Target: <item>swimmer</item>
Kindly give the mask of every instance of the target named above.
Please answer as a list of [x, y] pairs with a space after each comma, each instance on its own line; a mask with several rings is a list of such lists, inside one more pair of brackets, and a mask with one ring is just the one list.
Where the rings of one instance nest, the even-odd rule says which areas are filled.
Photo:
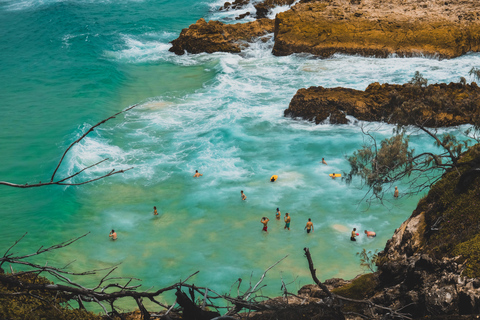
[[398, 198], [399, 194], [399, 192], [397, 186], [395, 186], [394, 197], [397, 198]]
[[331, 178], [334, 179], [336, 178], [336, 174], [334, 173], [333, 172]]
[[244, 193], [242, 189], [241, 194], [241, 196], [242, 200], [246, 200], [247, 197]]
[[280, 220], [281, 214], [279, 210], [279, 208], [277, 208], [276, 211], [276, 219], [279, 220]]
[[267, 224], [269, 220], [268, 218], [264, 217], [262, 217], [261, 222], [263, 225], [263, 229], [261, 230], [266, 231], [267, 231]]
[[376, 237], [376, 233], [372, 231], [369, 231], [365, 230], [365, 235], [366, 233], [367, 237]]
[[323, 157], [321, 163], [327, 165], [327, 164], [324, 158]]
[[311, 221], [311, 218], [309, 218], [305, 228], [303, 228], [307, 230], [307, 233], [310, 233], [311, 230], [313, 232], [314, 231], [313, 224]]
[[193, 177], [196, 177], [194, 178], [199, 177], [204, 175], [202, 174], [200, 174], [197, 169], [196, 172]]
[[112, 239], [112, 240], [116, 240], [117, 239], [117, 235], [115, 231], [114, 232], [113, 228], [109, 235], [109, 237], [113, 238]]
[[352, 241], [356, 241], [355, 237], [357, 236], [356, 232], [356, 228], [353, 228], [352, 233], [351, 231], [351, 236], [350, 240]]
[[289, 213], [286, 213], [285, 218], [284, 216], [285, 225], [284, 229], [286, 229], [290, 230], [290, 226], [291, 216], [290, 218]]
[[153, 208], [154, 208], [154, 215], [158, 215], [157, 209], [155, 205]]
[[273, 182], [275, 182], [276, 179], [272, 176], [270, 181]]

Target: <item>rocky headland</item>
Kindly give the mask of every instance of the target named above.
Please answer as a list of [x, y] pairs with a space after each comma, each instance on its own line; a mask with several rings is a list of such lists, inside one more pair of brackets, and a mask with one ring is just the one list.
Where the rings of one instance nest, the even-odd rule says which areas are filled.
[[[355, 54], [366, 56], [386, 57], [392, 54], [400, 56], [426, 55], [442, 58], [453, 58], [471, 51], [477, 53], [480, 49], [480, 8], [475, 1], [457, 0], [393, 0], [389, 1], [377, 0], [320, 0], [316, 1], [302, 0], [287, 11], [277, 14], [274, 21], [262, 21], [237, 24], [233, 28], [216, 21], [206, 22], [202, 19], [183, 30], [178, 38], [172, 42], [173, 47], [169, 50], [178, 54], [188, 53], [238, 52], [249, 42], [254, 41], [267, 33], [274, 33], [273, 55], [281, 56], [296, 53], [307, 53], [322, 57], [328, 57], [336, 53]], [[264, 19], [270, 9], [277, 5], [291, 5], [293, 0], [267, 0], [255, 4], [256, 12], [244, 14], [240, 19], [249, 15]], [[238, 0], [232, 3], [228, 2], [219, 9], [226, 10], [245, 6], [249, 0]]]
[[284, 112], [285, 116], [313, 121], [318, 124], [327, 121], [333, 124], [345, 124], [349, 122], [348, 115], [360, 120], [371, 121], [381, 121], [389, 123], [403, 123], [415, 115], [416, 122], [428, 127], [444, 127], [475, 123], [480, 115], [480, 89], [476, 83], [468, 84], [457, 83], [443, 84], [434, 84], [426, 86], [406, 83], [402, 85], [372, 83], [363, 91], [345, 88], [334, 88], [312, 87], [304, 89], [299, 89], [292, 99], [288, 108]]
[[293, 53], [306, 52], [322, 57], [328, 57], [335, 53], [358, 54], [365, 56], [387, 57], [392, 54], [401, 56], [428, 55], [443, 58], [453, 58], [471, 51], [478, 51], [480, 47], [480, 7], [474, 2], [459, 0], [432, 0], [428, 1], [418, 0], [324, 0], [297, 4], [288, 11], [278, 14], [275, 20], [275, 44], [273, 50], [274, 55], [288, 55]]
[[204, 52], [208, 53], [219, 52], [239, 53], [243, 47], [247, 46], [249, 41], [265, 36], [272, 32], [274, 27], [274, 21], [269, 19], [259, 19], [249, 23], [225, 24], [221, 22], [212, 20], [207, 23], [202, 17], [196, 23], [191, 25], [189, 28], [183, 29], [179, 37], [171, 42], [173, 46], [168, 50], [178, 55], [182, 55], [186, 52], [196, 54]]

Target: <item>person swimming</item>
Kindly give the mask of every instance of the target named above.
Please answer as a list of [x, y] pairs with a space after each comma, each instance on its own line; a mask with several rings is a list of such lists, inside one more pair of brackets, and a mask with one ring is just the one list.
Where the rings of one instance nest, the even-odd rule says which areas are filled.
[[201, 175], [198, 171], [197, 169], [193, 177], [196, 177], [194, 178], [199, 177], [204, 175], [202, 173]]
[[267, 231], [267, 224], [269, 221], [269, 219], [265, 217], [262, 217], [261, 222], [263, 225], [263, 229], [261, 230], [266, 231]]
[[114, 232], [113, 228], [109, 235], [109, 237], [113, 238], [112, 239], [112, 240], [116, 240], [117, 239], [117, 235], [115, 231]]
[[279, 210], [279, 208], [277, 208], [276, 211], [276, 219], [279, 220], [280, 220], [281, 214]]
[[327, 165], [327, 163], [323, 157], [321, 163]]
[[241, 194], [241, 198], [242, 200], [246, 200], [247, 197], [244, 193], [242, 189]]
[[156, 206], [154, 206], [154, 215], [158, 215], [158, 214]]
[[284, 216], [285, 225], [284, 229], [286, 229], [290, 230], [290, 226], [291, 218], [289, 215], [289, 213], [286, 213], [285, 218]]
[[352, 241], [356, 241], [355, 237], [357, 236], [356, 229], [357, 228], [353, 228], [352, 233], [351, 231], [351, 236], [350, 240]]
[[314, 231], [313, 223], [311, 222], [311, 218], [309, 218], [307, 223], [304, 229], [306, 229], [307, 233], [311, 233], [309, 232]]
[[368, 231], [366, 229], [364, 233], [368, 236], [366, 237], [376, 237], [376, 233], [372, 231]]

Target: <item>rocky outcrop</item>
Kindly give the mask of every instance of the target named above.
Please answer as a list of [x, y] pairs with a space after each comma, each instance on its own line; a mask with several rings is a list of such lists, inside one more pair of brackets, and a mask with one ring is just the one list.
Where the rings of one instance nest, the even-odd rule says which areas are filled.
[[252, 41], [269, 33], [273, 32], [273, 20], [267, 19], [261, 19], [243, 24], [224, 24], [218, 21], [209, 21], [208, 23], [202, 18], [188, 28], [183, 29], [179, 37], [171, 42], [173, 46], [168, 50], [176, 54], [181, 55], [187, 52], [195, 54], [204, 52], [208, 53], [219, 52], [227, 52], [236, 53], [240, 52], [242, 48], [248, 46], [247, 41]]
[[364, 91], [345, 88], [334, 88], [312, 87], [305, 89], [299, 89], [284, 112], [285, 116], [314, 121], [318, 124], [327, 120], [333, 124], [343, 124], [348, 123], [347, 115], [351, 115], [360, 120], [407, 124], [406, 121], [416, 121], [428, 127], [452, 126], [477, 122], [480, 112], [480, 89], [475, 83], [469, 84], [452, 83], [448, 84], [435, 84], [427, 86], [411, 85], [413, 84], [396, 85], [373, 83]]
[[478, 197], [480, 190], [480, 179], [469, 182], [468, 191], [459, 193], [457, 188], [462, 176], [477, 168], [480, 157], [480, 145], [474, 145], [463, 155], [457, 169], [447, 172], [431, 189], [426, 197], [421, 200], [410, 218], [401, 225], [387, 243], [385, 249], [379, 254], [378, 265], [378, 283], [377, 292], [371, 299], [376, 303], [390, 307], [406, 306], [403, 310], [417, 317], [423, 317], [429, 315], [467, 315], [480, 313], [480, 277], [478, 246], [480, 230], [476, 221], [480, 204]]
[[328, 57], [335, 53], [356, 54], [367, 56], [386, 57], [392, 53], [401, 56], [430, 55], [442, 58], [453, 58], [471, 51], [480, 51], [480, 8], [475, 2], [458, 0], [433, 0], [429, 1], [415, 0], [322, 0], [297, 4], [289, 10], [277, 15], [275, 21], [275, 42], [273, 53], [280, 56], [303, 52], [309, 53], [322, 57]]
[[[308, 53], [322, 57], [328, 57], [336, 53], [355, 54], [366, 56], [386, 57], [392, 54], [403, 56], [428, 55], [443, 58], [453, 58], [471, 51], [476, 52], [480, 51], [480, 8], [475, 1], [455, 0], [389, 0], [303, 0], [287, 11], [277, 14], [274, 24], [261, 32], [274, 32], [275, 38], [273, 54], [281, 56], [296, 53]], [[207, 26], [198, 22], [183, 30], [179, 38], [173, 42], [175, 47], [170, 50], [181, 55], [185, 50], [191, 53], [224, 51], [229, 52], [239, 52], [242, 47], [233, 45], [232, 41], [242, 40], [249, 41], [250, 37], [235, 40], [220, 22], [210, 21]], [[254, 15], [258, 18], [264, 18], [274, 6], [294, 4], [294, 0], [266, 0], [255, 4], [255, 13], [244, 13], [241, 18], [248, 15]], [[239, 9], [249, 4], [249, 0], [236, 0], [232, 3], [227, 1], [219, 10]], [[247, 23], [236, 27], [246, 29], [245, 33], [251, 32], [252, 27]], [[221, 41], [223, 35], [228, 44]]]

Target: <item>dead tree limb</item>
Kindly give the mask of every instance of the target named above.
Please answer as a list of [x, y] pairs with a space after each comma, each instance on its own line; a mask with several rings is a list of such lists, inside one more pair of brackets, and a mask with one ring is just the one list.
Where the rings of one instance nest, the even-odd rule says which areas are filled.
[[278, 264], [282, 261], [288, 257], [288, 254], [275, 263], [265, 270], [260, 279], [252, 289], [250, 285], [250, 288], [245, 293], [237, 298], [233, 298], [226, 296], [222, 296], [228, 301], [229, 301], [236, 306], [225, 315], [230, 316], [239, 312], [243, 308], [247, 308], [247, 309], [251, 308], [253, 310], [261, 310], [257, 308], [262, 308], [262, 310], [266, 310], [264, 306], [254, 303], [250, 302], [250, 297], [259, 290], [259, 286], [265, 277], [267, 272]]
[[334, 301], [336, 300], [340, 300], [354, 303], [365, 304], [370, 307], [374, 307], [386, 311], [391, 315], [396, 318], [411, 320], [412, 318], [405, 314], [401, 313], [396, 310], [376, 304], [369, 300], [360, 300], [348, 298], [335, 294], [331, 293], [325, 285], [320, 282], [316, 276], [316, 270], [314, 267], [312, 259], [308, 248], [304, 248], [305, 254], [307, 258], [312, 276], [312, 278], [317, 285], [328, 295], [328, 297], [332, 299], [334, 303], [333, 307], [339, 307], [340, 305]]
[[317, 285], [326, 293], [329, 298], [334, 299], [334, 296], [324, 284], [320, 282], [316, 275], [316, 270], [314, 267], [312, 259], [308, 248], [304, 248], [305, 254], [306, 255], [309, 266], [310, 271], [312, 276], [312, 278]]
[[[32, 291], [49, 292], [56, 293], [64, 301], [74, 300], [78, 302], [80, 308], [85, 308], [85, 302], [95, 302], [108, 314], [105, 302], [112, 308], [112, 314], [116, 313], [114, 302], [121, 298], [132, 298], [137, 304], [142, 313], [144, 319], [149, 319], [150, 315], [144, 306], [142, 300], [146, 298], [163, 307], [168, 308], [156, 300], [155, 297], [165, 292], [174, 290], [181, 286], [189, 279], [198, 273], [198, 271], [192, 274], [185, 279], [172, 285], [152, 292], [146, 291], [138, 291], [139, 285], [132, 285], [131, 281], [140, 279], [124, 277], [112, 277], [111, 274], [117, 269], [116, 265], [109, 268], [79, 272], [72, 272], [64, 269], [46, 265], [42, 265], [26, 261], [26, 259], [48, 252], [68, 246], [87, 235], [87, 234], [47, 247], [42, 246], [33, 253], [20, 255], [11, 252], [12, 248], [16, 246], [25, 234], [11, 246], [7, 250], [0, 259], [0, 266], [7, 263], [10, 267], [11, 273], [0, 273], [0, 283], [4, 284], [16, 289], [12, 292], [0, 292], [1, 296], [29, 296], [36, 297], [44, 303], [48, 302], [43, 298], [32, 293]], [[67, 275], [94, 275], [100, 271], [107, 271], [105, 275], [99, 280], [98, 284], [90, 288], [71, 280]], [[56, 278], [61, 283], [53, 283], [43, 280], [39, 282], [38, 275], [43, 274]], [[22, 265], [30, 270], [15, 272], [12, 265]], [[125, 281], [125, 284], [111, 282], [115, 280]]]
[[0, 181], [0, 185], [18, 188], [29, 188], [46, 186], [51, 185], [65, 185], [72, 186], [81, 185], [89, 183], [108, 177], [118, 174], [123, 173], [134, 168], [132, 167], [128, 168], [119, 170], [113, 169], [106, 173], [98, 177], [84, 181], [75, 183], [70, 180], [77, 176], [83, 172], [104, 162], [110, 159], [106, 158], [98, 162], [84, 168], [72, 174], [62, 178], [55, 180], [55, 176], [63, 161], [68, 152], [72, 149], [73, 146], [83, 140], [87, 135], [93, 131], [99, 126], [111, 119], [138, 106], [138, 103], [125, 109], [101, 121], [94, 125], [88, 130], [80, 137], [69, 145], [65, 150], [58, 163], [51, 177], [49, 182], [41, 182], [33, 184], [18, 184], [4, 181]]

